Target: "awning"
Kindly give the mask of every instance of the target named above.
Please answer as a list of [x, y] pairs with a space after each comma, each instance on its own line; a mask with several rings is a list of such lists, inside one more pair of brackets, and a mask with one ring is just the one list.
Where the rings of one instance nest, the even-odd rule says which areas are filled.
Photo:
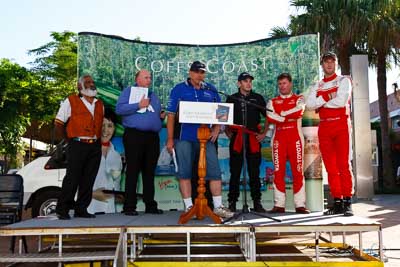
[[[47, 151], [48, 147], [48, 144], [45, 143], [40, 141], [34, 140], [32, 140], [32, 148], [37, 150], [46, 151]], [[21, 138], [23, 142], [27, 144], [29, 147], [30, 143], [30, 139], [22, 137], [23, 138]]]

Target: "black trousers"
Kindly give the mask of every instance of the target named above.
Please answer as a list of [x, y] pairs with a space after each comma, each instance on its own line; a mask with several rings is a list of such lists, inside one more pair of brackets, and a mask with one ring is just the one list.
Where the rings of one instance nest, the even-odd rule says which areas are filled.
[[160, 152], [159, 137], [158, 132], [151, 132], [141, 131], [131, 128], [126, 128], [123, 137], [123, 145], [124, 143], [126, 162], [127, 166], [125, 184], [125, 200], [123, 209], [125, 212], [136, 210], [137, 198], [137, 183], [140, 172], [142, 176], [143, 190], [143, 202], [145, 203], [146, 209], [157, 208], [157, 203], [154, 199], [155, 192], [154, 183], [155, 170]]
[[[61, 192], [57, 205], [56, 210], [57, 213], [68, 213], [69, 210], [73, 208], [77, 212], [85, 212], [92, 199], [92, 192], [93, 186], [99, 167], [101, 160], [101, 146], [100, 141], [90, 144], [77, 141], [71, 140], [68, 145], [66, 153], [67, 159], [67, 165], [66, 174], [63, 180]], [[77, 199], [74, 206], [74, 199], [76, 192], [78, 192]]]
[[[240, 153], [234, 151], [233, 146], [235, 141], [236, 133], [231, 139], [229, 148], [230, 156], [230, 171], [231, 175], [229, 185], [228, 202], [236, 202], [240, 194], [240, 178], [242, 173], [243, 159], [243, 151]], [[246, 138], [246, 156], [247, 166], [248, 180], [250, 187], [251, 196], [254, 201], [257, 201], [261, 199], [261, 194], [260, 190], [261, 186], [260, 179], [260, 172], [259, 168], [261, 163], [261, 151], [257, 153], [250, 153], [248, 138]]]

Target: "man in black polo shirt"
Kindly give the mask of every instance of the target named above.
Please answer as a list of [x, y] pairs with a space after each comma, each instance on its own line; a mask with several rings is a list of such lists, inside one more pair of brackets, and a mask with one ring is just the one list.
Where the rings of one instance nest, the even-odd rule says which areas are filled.
[[[228, 197], [229, 207], [230, 211], [236, 211], [236, 203], [240, 193], [240, 189], [239, 185], [243, 162], [243, 136], [246, 141], [246, 152], [247, 168], [254, 207], [254, 211], [259, 212], [266, 212], [261, 203], [261, 194], [260, 189], [261, 185], [259, 176], [260, 172], [259, 168], [261, 161], [261, 147], [260, 142], [264, 139], [268, 129], [267, 120], [265, 120], [264, 129], [262, 129], [260, 124], [261, 120], [261, 115], [265, 117], [266, 113], [265, 109], [261, 108], [267, 105], [262, 95], [252, 92], [252, 82], [254, 78], [248, 72], [244, 72], [239, 75], [237, 84], [239, 88], [238, 92], [228, 97], [226, 103], [234, 103], [234, 125], [225, 128], [225, 132], [230, 140], [230, 170], [231, 176], [230, 180]], [[259, 106], [260, 108], [246, 103], [240, 100], [244, 100]], [[243, 111], [246, 107], [246, 116], [243, 120]]]

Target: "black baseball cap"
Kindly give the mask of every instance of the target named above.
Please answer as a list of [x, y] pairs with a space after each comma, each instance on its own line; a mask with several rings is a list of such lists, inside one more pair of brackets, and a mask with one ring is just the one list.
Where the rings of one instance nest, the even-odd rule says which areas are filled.
[[195, 61], [191, 64], [190, 69], [190, 71], [198, 71], [200, 70], [205, 72], [207, 71], [206, 66], [205, 64], [199, 61]]
[[337, 57], [335, 53], [330, 51], [328, 52], [327, 52], [323, 54], [322, 54], [321, 58], [320, 63], [324, 62], [325, 59], [330, 58], [336, 61], [337, 61]]
[[238, 77], [238, 81], [247, 80], [245, 79], [250, 78], [252, 80], [254, 80], [254, 77], [247, 72], [242, 72]]

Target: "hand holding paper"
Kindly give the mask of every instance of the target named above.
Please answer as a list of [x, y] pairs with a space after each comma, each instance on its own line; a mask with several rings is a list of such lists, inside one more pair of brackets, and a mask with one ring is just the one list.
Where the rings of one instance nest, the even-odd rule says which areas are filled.
[[140, 87], [131, 87], [130, 95], [129, 100], [129, 104], [133, 104], [138, 103], [140, 108], [137, 112], [142, 113], [146, 112], [146, 109], [150, 102], [150, 99], [148, 99], [148, 88]]
[[142, 95], [142, 97], [139, 102], [139, 108], [146, 108], [148, 107], [150, 103], [150, 99], [149, 98], [145, 98], [145, 95]]

